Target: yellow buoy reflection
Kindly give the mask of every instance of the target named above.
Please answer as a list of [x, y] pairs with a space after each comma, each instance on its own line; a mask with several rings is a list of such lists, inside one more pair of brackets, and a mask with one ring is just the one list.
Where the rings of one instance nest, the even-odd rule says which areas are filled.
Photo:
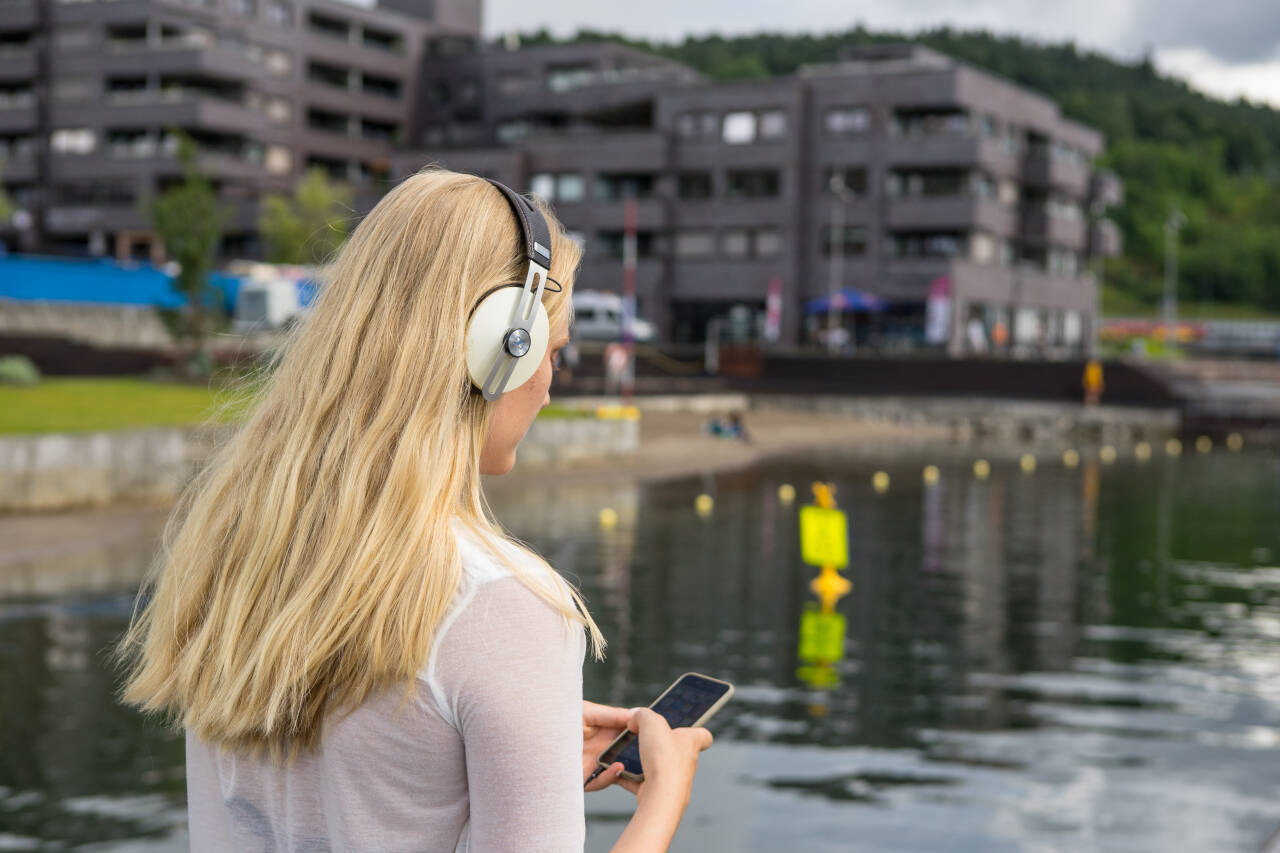
[[1210, 453], [1213, 448], [1213, 440], [1208, 436], [1201, 435], [1195, 440], [1195, 448], [1198, 453], [1205, 454]]
[[940, 479], [940, 471], [938, 467], [934, 465], [928, 465], [923, 470], [922, 476], [923, 482], [927, 485], [934, 485], [938, 483]]
[[1073, 449], [1069, 449], [1063, 452], [1063, 463], [1065, 467], [1073, 469], [1079, 465], [1080, 457], [1079, 452]]
[[705, 518], [711, 515], [714, 509], [714, 499], [709, 495], [704, 493], [698, 495], [695, 501], [695, 508], [698, 515]]
[[872, 482], [874, 490], [878, 493], [883, 493], [888, 490], [890, 483], [890, 477], [885, 471], [878, 471], [873, 475]]
[[1105, 464], [1110, 465], [1116, 461], [1117, 455], [1115, 448], [1109, 445], [1104, 445], [1099, 452], [1099, 459]]
[[1023, 454], [1020, 458], [1019, 465], [1023, 473], [1030, 474], [1036, 470], [1036, 458], [1031, 454]]
[[1173, 457], [1181, 456], [1182, 450], [1182, 442], [1176, 438], [1169, 438], [1165, 444], [1165, 449], [1166, 455]]
[[1136, 443], [1134, 450], [1134, 456], [1140, 461], [1146, 461], [1151, 458], [1152, 452], [1150, 444], [1144, 441]]
[[781, 503], [788, 505], [793, 504], [796, 494], [795, 488], [790, 484], [783, 484], [778, 487], [778, 497]]
[[1226, 447], [1232, 452], [1238, 452], [1243, 448], [1244, 444], [1243, 436], [1239, 433], [1233, 432], [1226, 437]]
[[991, 469], [989, 463], [984, 459], [979, 459], [974, 462], [973, 469], [974, 476], [981, 480], [985, 480], [990, 474]]
[[612, 530], [617, 526], [618, 520], [618, 513], [614, 509], [606, 507], [600, 510], [599, 515], [599, 523], [600, 527], [606, 530]]

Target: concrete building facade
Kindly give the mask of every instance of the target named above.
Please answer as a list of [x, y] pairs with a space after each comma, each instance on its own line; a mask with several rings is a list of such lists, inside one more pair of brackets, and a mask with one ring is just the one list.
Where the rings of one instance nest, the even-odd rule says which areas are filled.
[[327, 0], [0, 0], [0, 150], [5, 188], [24, 213], [18, 249], [127, 256], [156, 247], [142, 204], [181, 176], [175, 129], [196, 141], [199, 165], [231, 212], [225, 254], [256, 254], [258, 202], [262, 192], [290, 190], [306, 169], [317, 166], [367, 192], [386, 184], [390, 153], [407, 142], [414, 115], [422, 52], [432, 36], [479, 36], [481, 0], [390, 0], [377, 9]]
[[[936, 53], [908, 45], [854, 51], [836, 63], [769, 80], [713, 85], [686, 67], [616, 45], [573, 45], [479, 52], [427, 59], [423, 66], [418, 147], [395, 155], [393, 172], [400, 177], [428, 162], [495, 177], [545, 197], [587, 247], [580, 287], [619, 289], [625, 200], [637, 203], [638, 295], [641, 314], [656, 319], [666, 338], [699, 340], [709, 319], [742, 304], [762, 312], [772, 279], [783, 284], [782, 343], [812, 340], [828, 322], [819, 300], [839, 291], [850, 301], [868, 295], [884, 302], [875, 312], [847, 315], [855, 342], [891, 348], [945, 341], [950, 351], [1080, 352], [1092, 338], [1099, 298], [1093, 260], [1119, 251], [1118, 231], [1100, 215], [1120, 198], [1120, 183], [1089, 165], [1103, 148], [1100, 133], [1062, 118], [1053, 101]], [[947, 308], [931, 317], [925, 309], [931, 293]]]

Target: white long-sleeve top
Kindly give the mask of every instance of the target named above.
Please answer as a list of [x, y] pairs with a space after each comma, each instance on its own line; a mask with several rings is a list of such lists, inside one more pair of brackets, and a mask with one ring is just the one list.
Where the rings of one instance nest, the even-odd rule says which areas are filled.
[[[332, 851], [423, 853], [438, 851], [582, 851], [585, 837], [582, 762], [582, 668], [585, 652], [585, 634], [538, 597], [492, 555], [495, 548], [527, 561], [516, 549], [502, 543], [483, 543], [455, 524], [462, 556], [462, 582], [407, 703], [401, 686], [370, 698], [354, 712], [326, 727], [319, 747], [284, 766], [222, 752], [188, 733], [186, 742], [189, 825], [192, 853], [326, 853]], [[530, 571], [546, 571], [527, 562]]]

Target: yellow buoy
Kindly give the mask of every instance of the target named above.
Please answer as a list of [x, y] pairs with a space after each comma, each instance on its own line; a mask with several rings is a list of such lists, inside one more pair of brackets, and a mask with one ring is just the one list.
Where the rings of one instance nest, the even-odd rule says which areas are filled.
[[1146, 461], [1150, 459], [1152, 454], [1152, 450], [1150, 444], [1144, 441], [1140, 441], [1135, 445], [1134, 450], [1135, 457], [1140, 461]]
[[781, 503], [789, 505], [793, 503], [796, 493], [794, 486], [790, 484], [783, 484], [778, 487], [778, 497]]
[[1244, 442], [1243, 436], [1239, 433], [1233, 432], [1227, 436], [1226, 443], [1227, 448], [1232, 452], [1238, 452], [1243, 448]]
[[714, 508], [714, 499], [709, 495], [704, 493], [698, 495], [695, 501], [695, 508], [698, 514], [703, 517], [709, 516], [712, 512]]
[[1197, 438], [1195, 442], [1195, 448], [1198, 453], [1205, 454], [1210, 453], [1213, 448], [1213, 442], [1210, 437], [1202, 435]]
[[598, 518], [600, 527], [607, 530], [610, 530], [616, 527], [618, 522], [618, 514], [614, 509], [606, 507], [600, 510]]
[[1069, 449], [1063, 452], [1063, 463], [1066, 468], [1074, 468], [1078, 467], [1080, 460], [1079, 452], [1073, 449]]
[[1115, 448], [1109, 445], [1104, 445], [1099, 452], [1099, 457], [1103, 463], [1109, 465], [1115, 462], [1117, 455]]
[[1036, 469], [1036, 458], [1030, 453], [1021, 455], [1019, 462], [1020, 467], [1024, 474], [1033, 474]]
[[990, 464], [984, 459], [979, 459], [974, 462], [973, 469], [974, 476], [981, 480], [985, 480], [990, 475]]
[[927, 485], [934, 485], [938, 483], [940, 479], [940, 472], [938, 467], [933, 465], [928, 465], [923, 470], [922, 476], [923, 482]]
[[1168, 456], [1176, 457], [1181, 455], [1182, 451], [1182, 442], [1176, 438], [1169, 438], [1165, 444], [1165, 451]]
[[890, 483], [890, 477], [885, 471], [878, 471], [873, 474], [872, 483], [873, 487], [877, 493], [883, 493], [888, 490]]

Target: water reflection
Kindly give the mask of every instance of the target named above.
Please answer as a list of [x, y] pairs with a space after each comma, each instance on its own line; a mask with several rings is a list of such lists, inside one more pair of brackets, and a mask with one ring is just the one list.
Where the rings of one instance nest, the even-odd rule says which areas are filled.
[[[674, 849], [776, 850], [951, 849], [1254, 850], [1280, 820], [1271, 790], [1280, 783], [1280, 565], [1280, 465], [1272, 455], [1200, 455], [1103, 466], [1085, 459], [1077, 470], [1043, 462], [1032, 475], [996, 462], [986, 480], [973, 477], [971, 459], [805, 457], [732, 473], [652, 485], [580, 485], [494, 492], [497, 515], [582, 585], [610, 643], [608, 660], [584, 671], [587, 697], [625, 705], [644, 704], [681, 672], [696, 669], [734, 681], [738, 694], [714, 722], [718, 744], [700, 772], [694, 804]], [[0, 680], [0, 839], [9, 846], [64, 850], [89, 841], [151, 839], [155, 850], [183, 850], [181, 741], [111, 702], [115, 682], [102, 653], [123, 626], [154, 535], [152, 530], [103, 553], [86, 553], [79, 570], [65, 559], [51, 572], [0, 567]], [[798, 507], [779, 501], [778, 486], [832, 479], [849, 519], [851, 589], [824, 622], [809, 585], [817, 571], [800, 560]], [[621, 829], [627, 794], [590, 797], [589, 850], [604, 850]], [[888, 470], [893, 488], [879, 495], [870, 484], [873, 470]], [[693, 510], [702, 492], [715, 498], [708, 518]], [[926, 461], [941, 468], [935, 483], [920, 480]]]

